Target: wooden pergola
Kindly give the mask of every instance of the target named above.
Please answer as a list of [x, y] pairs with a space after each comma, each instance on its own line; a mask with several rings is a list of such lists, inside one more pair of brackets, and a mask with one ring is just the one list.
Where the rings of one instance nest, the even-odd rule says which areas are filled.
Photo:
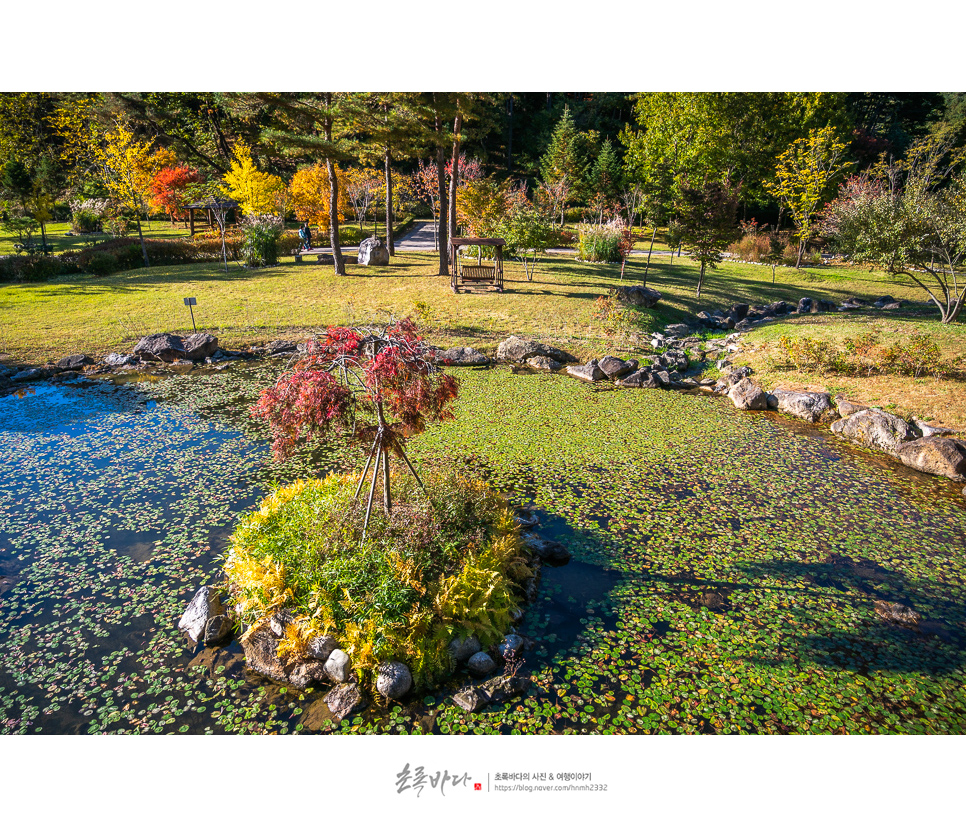
[[[449, 244], [451, 269], [452, 269], [451, 284], [454, 293], [459, 293], [461, 287], [468, 292], [472, 288], [496, 289], [499, 293], [503, 291], [503, 249], [507, 244], [503, 238], [485, 238], [453, 237]], [[466, 264], [458, 257], [459, 249], [464, 246], [495, 247], [495, 253], [492, 266], [482, 264], [479, 257], [476, 264]]]
[[195, 234], [195, 211], [205, 211], [206, 225], [210, 227], [216, 225], [213, 213], [214, 209], [222, 209], [226, 211], [226, 220], [232, 224], [236, 222], [238, 204], [235, 200], [227, 199], [223, 200], [211, 200], [190, 204], [184, 207], [188, 212], [187, 224], [189, 225], [191, 237]]

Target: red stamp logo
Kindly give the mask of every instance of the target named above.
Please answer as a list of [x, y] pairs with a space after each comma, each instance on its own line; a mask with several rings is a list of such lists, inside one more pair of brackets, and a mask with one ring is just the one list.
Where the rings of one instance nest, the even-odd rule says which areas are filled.
[[474, 790], [477, 791], [481, 791], [482, 787], [481, 783], [474, 783]]

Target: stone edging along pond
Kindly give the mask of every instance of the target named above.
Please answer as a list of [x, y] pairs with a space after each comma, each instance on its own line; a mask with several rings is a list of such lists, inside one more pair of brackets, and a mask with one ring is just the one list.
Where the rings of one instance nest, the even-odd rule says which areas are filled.
[[[727, 396], [737, 409], [753, 411], [774, 410], [813, 424], [826, 424], [832, 432], [864, 448], [885, 453], [912, 469], [963, 483], [966, 479], [966, 441], [951, 437], [956, 431], [914, 419], [908, 422], [883, 410], [854, 403], [840, 395], [784, 389], [765, 390], [752, 379], [754, 370], [747, 366], [735, 367], [727, 357], [737, 351], [741, 333], [757, 323], [767, 323], [785, 315], [837, 311], [843, 312], [869, 306], [881, 309], [895, 309], [902, 304], [888, 295], [869, 304], [853, 297], [837, 307], [826, 301], [802, 298], [796, 308], [784, 301], [758, 306], [737, 303], [728, 312], [699, 312], [697, 318], [701, 329], [736, 330], [718, 340], [695, 336], [686, 324], [668, 325], [663, 333], [652, 333], [651, 347], [664, 352], [651, 355], [649, 366], [641, 367], [638, 361], [608, 355], [583, 364], [566, 351], [512, 335], [497, 348], [497, 360], [525, 366], [537, 371], [562, 372], [586, 382], [610, 381], [617, 387], [662, 388]], [[454, 348], [441, 354], [444, 362], [454, 365], [485, 365], [491, 360], [471, 348]], [[694, 379], [693, 359], [699, 362], [714, 361], [721, 375], [718, 379]]]

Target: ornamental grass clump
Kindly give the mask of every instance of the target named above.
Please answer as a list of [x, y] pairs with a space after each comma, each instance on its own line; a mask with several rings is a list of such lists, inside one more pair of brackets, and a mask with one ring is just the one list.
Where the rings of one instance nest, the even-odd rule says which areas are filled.
[[583, 261], [610, 263], [622, 262], [622, 242], [626, 226], [620, 218], [616, 218], [605, 224], [579, 224], [578, 229], [579, 236], [578, 245], [578, 258]]
[[270, 214], [253, 214], [245, 217], [240, 224], [243, 237], [241, 252], [247, 265], [251, 267], [268, 266], [278, 264], [279, 242], [284, 230], [284, 223], [281, 217]]
[[481, 481], [434, 470], [423, 476], [424, 492], [409, 473], [400, 479], [400, 491], [407, 496], [390, 515], [376, 514], [364, 539], [364, 508], [353, 499], [356, 477], [341, 475], [299, 482], [279, 489], [265, 499], [259, 509], [243, 519], [233, 535], [225, 566], [232, 602], [244, 626], [256, 628], [282, 608], [293, 614], [278, 652], [301, 654], [314, 636], [331, 635], [350, 656], [354, 674], [365, 688], [372, 689], [380, 662], [401, 661], [410, 668], [416, 689], [430, 688], [452, 671], [454, 662], [447, 648], [453, 639], [475, 635], [485, 646], [499, 641], [511, 625], [511, 613], [524, 599], [523, 585], [532, 573], [522, 552], [518, 528], [508, 505]]

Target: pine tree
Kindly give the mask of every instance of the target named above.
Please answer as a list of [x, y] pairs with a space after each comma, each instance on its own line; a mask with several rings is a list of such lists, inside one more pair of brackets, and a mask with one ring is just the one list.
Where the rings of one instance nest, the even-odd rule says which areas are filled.
[[616, 200], [620, 192], [620, 163], [610, 140], [606, 138], [602, 144], [600, 152], [593, 166], [590, 176], [591, 187], [594, 192], [609, 201]]
[[545, 182], [556, 182], [565, 176], [572, 186], [578, 184], [580, 177], [579, 162], [577, 156], [577, 138], [578, 132], [568, 106], [565, 106], [559, 122], [554, 130], [548, 147], [540, 161], [540, 171]]

